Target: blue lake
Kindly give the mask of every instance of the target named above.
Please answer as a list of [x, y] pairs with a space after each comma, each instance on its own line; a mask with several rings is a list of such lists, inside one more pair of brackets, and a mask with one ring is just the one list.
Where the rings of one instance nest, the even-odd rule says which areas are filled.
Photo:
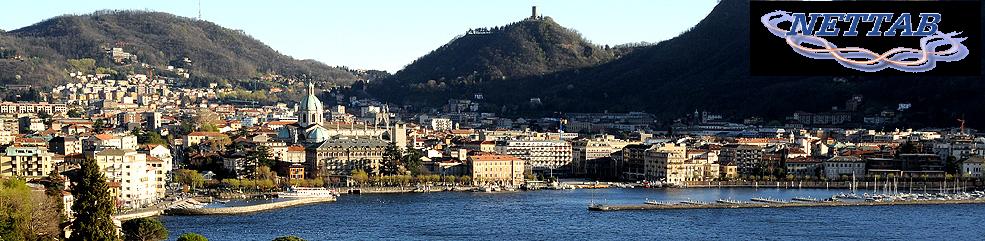
[[767, 197], [787, 199], [798, 196], [827, 197], [844, 190], [804, 189], [694, 188], [690, 189], [598, 189], [554, 190], [508, 193], [474, 193], [452, 192], [420, 194], [383, 194], [343, 195], [337, 202], [303, 206], [243, 215], [209, 216], [163, 216], [162, 220], [170, 231], [172, 240], [182, 233], [191, 232], [202, 234], [212, 240], [271, 240], [277, 236], [294, 235], [310, 240], [640, 240], [984, 240], [985, 236], [982, 222], [985, 217], [985, 205], [922, 205], [855, 207], [827, 207], [760, 209], [715, 209], [597, 212], [587, 211], [587, 205], [592, 202], [615, 204], [640, 204], [646, 199], [666, 201], [712, 201], [722, 198], [745, 200], [754, 197]]

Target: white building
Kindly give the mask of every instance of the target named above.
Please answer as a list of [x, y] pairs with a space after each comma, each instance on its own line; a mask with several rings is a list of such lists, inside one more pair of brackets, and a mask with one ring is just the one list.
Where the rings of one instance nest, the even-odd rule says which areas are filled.
[[683, 164], [686, 159], [686, 146], [673, 143], [665, 143], [661, 145], [656, 145], [646, 150], [644, 158], [644, 175], [647, 180], [655, 180], [664, 181], [672, 183], [684, 182], [683, 173], [676, 170]]
[[96, 138], [90, 138], [91, 143], [93, 150], [98, 151], [109, 149], [122, 149], [135, 150], [138, 148], [138, 144], [136, 136], [130, 135], [123, 136], [119, 136], [107, 134], [100, 134], [93, 136]]
[[508, 140], [497, 142], [495, 149], [497, 153], [505, 155], [511, 155], [526, 161], [527, 165], [531, 167], [533, 171], [557, 175], [569, 172], [569, 166], [572, 160], [572, 148], [571, 144], [565, 141], [549, 140]]
[[8, 146], [0, 156], [0, 176], [12, 176], [28, 178], [39, 178], [47, 176], [53, 169], [54, 164], [52, 160], [54, 154], [48, 153], [47, 149], [40, 147], [32, 147]]
[[453, 121], [451, 119], [445, 118], [431, 118], [430, 121], [430, 125], [431, 129], [438, 131], [445, 131], [449, 130], [454, 129]]
[[160, 198], [157, 188], [157, 179], [154, 168], [148, 166], [147, 156], [134, 150], [118, 149], [106, 149], [95, 154], [95, 159], [97, 164], [101, 169], [109, 182], [114, 182], [119, 184], [119, 190], [117, 198], [127, 207], [138, 207], [152, 203]]
[[853, 175], [858, 178], [864, 177], [866, 172], [865, 161], [859, 157], [851, 156], [835, 156], [823, 162], [825, 177], [831, 180], [836, 180], [845, 177], [849, 178]]
[[982, 169], [985, 164], [985, 158], [977, 156], [973, 156], [963, 161], [961, 166], [962, 176], [965, 177], [973, 177], [978, 178], [982, 177]]

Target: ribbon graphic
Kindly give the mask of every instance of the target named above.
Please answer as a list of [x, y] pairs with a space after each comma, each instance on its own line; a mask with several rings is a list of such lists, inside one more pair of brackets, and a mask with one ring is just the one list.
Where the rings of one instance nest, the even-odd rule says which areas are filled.
[[[793, 22], [794, 18], [789, 11], [776, 11], [762, 16], [761, 21], [768, 30], [776, 36], [785, 39], [787, 44], [796, 52], [806, 57], [814, 59], [833, 59], [845, 67], [866, 72], [877, 72], [887, 68], [892, 68], [901, 71], [915, 73], [924, 72], [934, 69], [938, 61], [951, 62], [962, 60], [968, 55], [968, 48], [961, 43], [968, 38], [955, 38], [960, 32], [943, 33], [939, 31], [932, 35], [920, 38], [920, 49], [907, 48], [901, 47], [894, 48], [882, 54], [878, 54], [867, 49], [858, 47], [839, 47], [823, 38], [812, 35], [802, 35], [802, 29], [798, 30], [796, 35], [786, 35], [790, 30], [780, 28], [779, 24], [783, 22]], [[939, 47], [947, 45], [950, 47], [946, 50], [936, 51]]]

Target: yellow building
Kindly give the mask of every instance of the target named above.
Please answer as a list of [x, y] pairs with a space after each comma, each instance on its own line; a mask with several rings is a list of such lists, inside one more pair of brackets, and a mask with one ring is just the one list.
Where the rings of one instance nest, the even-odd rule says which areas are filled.
[[513, 156], [484, 153], [473, 155], [468, 157], [472, 178], [475, 183], [482, 185], [495, 185], [518, 186], [524, 183], [524, 177], [525, 161]]
[[9, 146], [0, 157], [0, 176], [13, 176], [22, 177], [30, 179], [44, 177], [52, 171], [54, 164], [52, 161], [54, 154], [49, 153], [45, 148], [39, 147]]

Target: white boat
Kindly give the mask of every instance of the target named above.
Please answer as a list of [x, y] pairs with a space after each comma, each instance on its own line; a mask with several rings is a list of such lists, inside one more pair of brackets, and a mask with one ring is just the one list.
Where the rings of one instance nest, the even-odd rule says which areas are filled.
[[337, 197], [338, 195], [335, 191], [324, 188], [316, 188], [296, 187], [292, 187], [287, 191], [278, 193], [278, 197], [283, 198], [318, 198]]

